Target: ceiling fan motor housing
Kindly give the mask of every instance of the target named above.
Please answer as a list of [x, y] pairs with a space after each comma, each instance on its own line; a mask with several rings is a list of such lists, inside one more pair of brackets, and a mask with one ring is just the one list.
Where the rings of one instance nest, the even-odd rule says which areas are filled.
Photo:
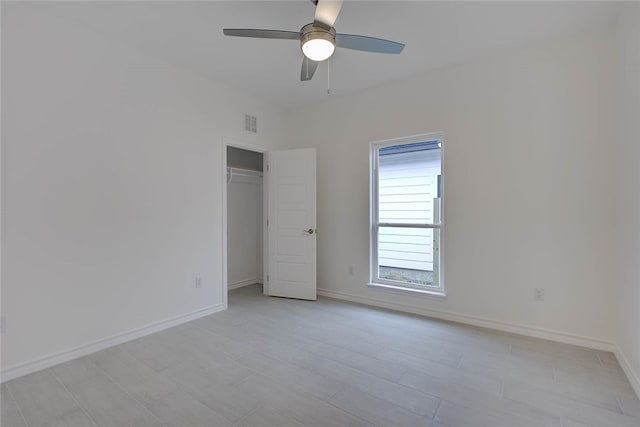
[[336, 34], [334, 27], [328, 28], [318, 25], [314, 23], [310, 23], [302, 27], [300, 31], [301, 34], [300, 39], [300, 45], [302, 50], [304, 46], [308, 41], [320, 39], [329, 41], [334, 47], [336, 44], [335, 38]]

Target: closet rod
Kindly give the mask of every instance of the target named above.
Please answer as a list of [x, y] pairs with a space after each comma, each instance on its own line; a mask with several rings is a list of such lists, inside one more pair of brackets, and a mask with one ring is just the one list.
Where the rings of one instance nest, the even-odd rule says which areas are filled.
[[263, 178], [263, 172], [248, 169], [229, 167], [227, 167], [227, 172], [228, 176], [227, 183], [228, 185], [232, 180], [234, 176], [238, 176], [254, 178]]

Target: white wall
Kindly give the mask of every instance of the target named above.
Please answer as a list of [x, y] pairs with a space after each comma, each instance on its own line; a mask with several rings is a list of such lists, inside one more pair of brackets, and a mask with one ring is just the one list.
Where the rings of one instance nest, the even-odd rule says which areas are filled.
[[[221, 304], [221, 258], [222, 136], [253, 145], [277, 146], [284, 138], [286, 113], [270, 104], [176, 68], [42, 13], [37, 5], [2, 3], [2, 245], [2, 312], [6, 319], [6, 332], [2, 337], [2, 371], [33, 360], [174, 316]], [[260, 132], [257, 137], [243, 131], [245, 111], [259, 116]], [[203, 276], [203, 289], [195, 289], [194, 276]]]
[[618, 124], [619, 136], [617, 178], [618, 209], [617, 224], [619, 228], [618, 255], [621, 288], [619, 297], [617, 333], [616, 338], [622, 362], [638, 394], [640, 395], [640, 168], [638, 164], [640, 157], [640, 3], [630, 2], [625, 5], [619, 18], [617, 35], [618, 49], [618, 83], [619, 119]]
[[[544, 335], [553, 330], [563, 338], [606, 348], [613, 342], [611, 249], [613, 240], [611, 226], [612, 186], [610, 145], [614, 119], [614, 96], [615, 78], [612, 30], [605, 29], [443, 69], [383, 86], [357, 95], [332, 99], [294, 114], [298, 140], [318, 150], [318, 286], [331, 294], [376, 303], [383, 301], [407, 310], [436, 313], [440, 315], [461, 314], [469, 320], [490, 319], [497, 325], [523, 325], [527, 331]], [[369, 275], [369, 142], [435, 131], [444, 131], [444, 237], [446, 301], [394, 294], [366, 287]], [[533, 297], [536, 286], [546, 289], [546, 302], [535, 302]], [[354, 265], [354, 276], [349, 275], [349, 265]]]

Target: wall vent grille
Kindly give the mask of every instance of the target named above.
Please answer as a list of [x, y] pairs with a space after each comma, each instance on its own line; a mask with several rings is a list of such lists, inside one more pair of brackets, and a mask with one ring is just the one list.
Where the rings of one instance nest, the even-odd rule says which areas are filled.
[[254, 116], [247, 114], [245, 114], [245, 130], [249, 132], [256, 133], [257, 133], [257, 118]]

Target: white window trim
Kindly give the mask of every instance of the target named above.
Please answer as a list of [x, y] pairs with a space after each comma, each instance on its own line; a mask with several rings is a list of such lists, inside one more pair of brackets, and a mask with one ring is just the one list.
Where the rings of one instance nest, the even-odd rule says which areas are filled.
[[[445, 195], [444, 162], [444, 132], [434, 132], [405, 137], [371, 142], [370, 149], [370, 280], [367, 286], [388, 290], [394, 293], [405, 293], [435, 297], [439, 299], [446, 298], [444, 274], [445, 270], [444, 249], [444, 199]], [[441, 144], [441, 180], [442, 191], [440, 205], [440, 224], [390, 224], [378, 222], [378, 150], [384, 147], [429, 141], [438, 140]], [[376, 228], [382, 225], [402, 226], [424, 228], [436, 228], [440, 230], [439, 286], [435, 287], [424, 285], [415, 285], [407, 283], [377, 278], [378, 256], [378, 247]]]

